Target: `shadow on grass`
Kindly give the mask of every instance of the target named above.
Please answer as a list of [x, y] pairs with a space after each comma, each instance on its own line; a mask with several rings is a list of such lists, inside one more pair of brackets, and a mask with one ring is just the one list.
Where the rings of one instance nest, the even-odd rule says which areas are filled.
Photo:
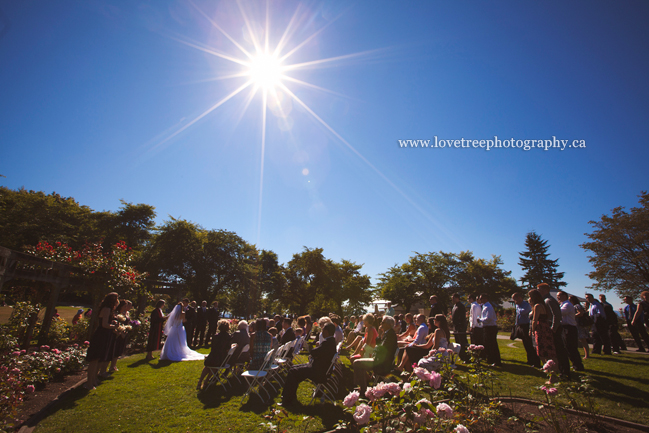
[[143, 358], [139, 360], [131, 363], [127, 365], [127, 368], [137, 368], [141, 366], [149, 364], [152, 361], [148, 361], [144, 358]]
[[320, 418], [325, 430], [330, 430], [343, 419], [349, 416], [344, 410], [342, 406], [337, 405], [335, 406], [330, 403], [317, 403], [318, 401], [316, 398], [316, 403], [311, 405], [299, 403], [286, 407], [286, 410], [293, 415], [297, 415], [316, 418]]
[[636, 387], [626, 385], [614, 380], [601, 376], [593, 376], [593, 387], [598, 390], [600, 395], [605, 398], [620, 403], [625, 403], [631, 406], [644, 409], [647, 407], [647, 401], [649, 401], [649, 392], [643, 391]]
[[69, 391], [64, 398], [60, 400], [55, 404], [51, 406], [38, 416], [33, 419], [29, 419], [29, 423], [23, 424], [28, 427], [34, 427], [45, 419], [55, 414], [60, 411], [69, 410], [74, 410], [78, 405], [77, 401], [83, 399], [91, 392], [82, 386], [80, 386], [75, 389]]
[[544, 372], [528, 365], [526, 363], [518, 361], [508, 361], [504, 363], [500, 369], [505, 372], [523, 376], [530, 376], [542, 378], [547, 376]]

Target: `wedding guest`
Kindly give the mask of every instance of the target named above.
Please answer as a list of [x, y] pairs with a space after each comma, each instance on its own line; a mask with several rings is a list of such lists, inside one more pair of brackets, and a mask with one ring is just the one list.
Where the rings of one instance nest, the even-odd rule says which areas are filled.
[[480, 302], [482, 305], [482, 312], [478, 322], [482, 324], [484, 335], [484, 345], [487, 358], [487, 362], [493, 366], [501, 366], [501, 358], [497, 340], [497, 334], [498, 330], [496, 313], [492, 305], [490, 304], [488, 295], [485, 293], [480, 294]]
[[567, 349], [566, 349], [563, 338], [563, 334], [562, 315], [561, 308], [558, 302], [550, 293], [550, 286], [546, 283], [542, 283], [536, 286], [542, 296], [547, 309], [550, 324], [554, 341], [554, 345], [560, 374], [564, 378], [570, 380], [570, 361]]
[[584, 351], [584, 355], [583, 359], [589, 359], [589, 345], [588, 340], [592, 323], [587, 311], [584, 306], [582, 306], [579, 300], [576, 296], [572, 295], [568, 298], [575, 308], [575, 316], [577, 323], [578, 336], [579, 342], [582, 346]]
[[76, 325], [78, 323], [82, 316], [84, 311], [83, 309], [79, 309], [72, 319], [72, 325]]
[[483, 325], [477, 319], [480, 318], [482, 311], [482, 307], [477, 301], [477, 296], [472, 294], [467, 297], [471, 304], [470, 311], [469, 323], [471, 335], [471, 340], [472, 344], [477, 345], [483, 345], [484, 341], [484, 334]]
[[[641, 300], [637, 305], [635, 314], [632, 321], [632, 324], [637, 327], [641, 327], [646, 325], [649, 326], [649, 291], [643, 291], [640, 296]], [[642, 322], [644, 318], [644, 323]]]
[[148, 339], [146, 360], [149, 361], [153, 359], [152, 351], [157, 351], [161, 349], [161, 340], [163, 333], [163, 326], [166, 319], [162, 311], [165, 304], [165, 300], [158, 300], [155, 305], [150, 317], [150, 329]]
[[262, 318], [258, 318], [255, 322], [255, 332], [250, 337], [250, 344], [251, 358], [249, 368], [251, 370], [256, 370], [260, 368], [266, 355], [271, 349], [272, 337], [266, 330], [266, 321]]
[[[441, 349], [447, 349], [450, 336], [449, 329], [446, 318], [443, 314], [439, 314], [434, 317], [435, 324], [437, 327], [433, 335], [432, 342], [429, 348], [430, 350], [428, 354], [417, 361], [417, 365], [430, 371], [438, 371], [441, 366], [441, 362], [436, 354], [437, 351]], [[443, 356], [447, 356], [445, 350], [442, 350]]]
[[341, 320], [339, 316], [333, 313], [330, 317], [332, 322], [336, 325], [336, 330], [334, 335], [335, 341], [336, 339], [336, 344], [343, 342], [344, 338], [344, 333], [340, 325], [341, 324]]
[[627, 347], [619, 333], [618, 317], [611, 304], [606, 301], [606, 296], [600, 293], [599, 297], [601, 305], [604, 309], [606, 315], [609, 337], [614, 355], [615, 354], [619, 354], [621, 350], [627, 351]]
[[417, 330], [417, 326], [413, 320], [413, 316], [411, 313], [407, 313], [405, 316], [406, 329], [402, 333], [398, 335], [398, 341], [410, 343], [414, 338], [415, 334]]
[[[455, 342], [461, 346], [461, 350], [459, 354], [460, 359], [467, 360], [466, 348], [468, 347], [468, 342], [466, 333], [467, 329], [466, 309], [461, 300], [461, 297], [459, 293], [453, 293], [452, 298], [453, 306], [451, 316], [453, 325], [455, 332]], [[450, 336], [446, 337], [450, 339]]]
[[116, 318], [118, 326], [114, 331], [115, 333], [115, 344], [113, 356], [109, 370], [109, 374], [118, 371], [116, 364], [118, 359], [123, 355], [125, 350], [129, 331], [132, 329], [130, 322], [130, 316], [129, 312], [132, 307], [131, 301], [125, 300], [121, 300], [116, 310]]
[[292, 327], [292, 320], [287, 317], [282, 320], [282, 327], [284, 332], [283, 332], [281, 340], [281, 344], [284, 344], [289, 342], [295, 339], [295, 333]]
[[115, 347], [113, 343], [115, 336], [113, 330], [117, 327], [117, 323], [113, 318], [115, 309], [119, 303], [118, 294], [114, 292], [110, 292], [103, 300], [99, 308], [99, 318], [100, 322], [98, 327], [92, 335], [85, 360], [89, 363], [87, 380], [85, 386], [86, 389], [94, 389], [98, 384], [98, 375], [101, 368], [108, 364], [112, 358], [112, 353], [110, 349]]
[[237, 326], [237, 330], [232, 335], [231, 343], [237, 343], [237, 347], [234, 352], [232, 358], [232, 364], [249, 362], [250, 358], [250, 351], [242, 353], [243, 348], [250, 343], [250, 337], [248, 327], [248, 322], [242, 319]]
[[[325, 325], [329, 323], [333, 323], [329, 316], [322, 316], [318, 321], [318, 326], [320, 330], [321, 331], [324, 327]], [[322, 343], [324, 341], [324, 337], [320, 331], [318, 336], [318, 340], [316, 344], [318, 345]]]
[[221, 366], [231, 347], [231, 337], [229, 333], [229, 322], [224, 319], [220, 319], [217, 325], [218, 333], [214, 336], [210, 353], [205, 359], [204, 364], [204, 368], [201, 373], [196, 390], [201, 390], [203, 386], [207, 383], [212, 376], [208, 367], [217, 367]]
[[92, 309], [89, 308], [84, 314], [84, 317], [88, 319], [90, 319], [92, 316], [92, 311], [93, 313]]
[[278, 349], [279, 347], [279, 341], [277, 337], [278, 333], [278, 332], [277, 328], [273, 327], [272, 327], [268, 329], [268, 332], [271, 336], [271, 349]]
[[364, 396], [367, 386], [367, 372], [372, 371], [380, 375], [385, 375], [390, 372], [394, 364], [395, 355], [397, 348], [397, 341], [396, 334], [394, 330], [394, 318], [386, 314], [382, 319], [381, 326], [384, 331], [382, 339], [377, 344], [372, 357], [356, 359], [352, 365], [354, 373], [354, 383], [360, 387], [360, 395]]
[[214, 301], [211, 308], [207, 311], [207, 319], [209, 323], [208, 328], [206, 339], [206, 344], [209, 345], [212, 338], [216, 332], [217, 326], [218, 320], [219, 322], [220, 314], [218, 308], [218, 301]]
[[[549, 323], [550, 314], [541, 294], [538, 289], [533, 289], [528, 292], [529, 301], [532, 306], [532, 320], [531, 331], [535, 337], [537, 353], [544, 365], [548, 360], [553, 360], [556, 364], [556, 353], [554, 343], [553, 333]], [[552, 370], [551, 382], [555, 380]]]
[[633, 298], [630, 296], [625, 296], [624, 299], [625, 303], [627, 304], [624, 309], [624, 313], [628, 328], [638, 348], [637, 352], [645, 352], [642, 341], [643, 338], [645, 343], [649, 348], [649, 336], [643, 324], [643, 314], [641, 311], [640, 315], [639, 326], [633, 324], [632, 322], [637, 310], [637, 306], [633, 302]]
[[202, 347], [204, 342], [205, 333], [207, 324], [207, 301], [202, 301], [201, 306], [197, 308], [197, 313], [196, 326], [193, 341], [194, 346]]
[[560, 303], [562, 318], [563, 336], [564, 344], [571, 362], [575, 371], [584, 371], [584, 366], [580, 357], [578, 347], [579, 342], [575, 308], [571, 302], [569, 301], [567, 293], [560, 291], [557, 294], [557, 298]]
[[[365, 335], [352, 356], [350, 356], [350, 359], [365, 358], [371, 357], [374, 348], [376, 344], [376, 340], [378, 333], [374, 327], [374, 314], [368, 313], [363, 317], [363, 321], [365, 326]], [[335, 326], [334, 331], [335, 333]]]
[[521, 338], [527, 355], [527, 364], [539, 368], [541, 367], [539, 358], [530, 335], [530, 313], [532, 313], [532, 308], [528, 302], [524, 300], [522, 294], [517, 292], [512, 295], [512, 301], [516, 304], [515, 333], [515, 338]]
[[[431, 349], [436, 349], [440, 347], [439, 345], [443, 336], [446, 340], [450, 334], [446, 318], [443, 314], [439, 314], [434, 317], [429, 317], [427, 329], [429, 330], [434, 327], [434, 331], [427, 334], [423, 343], [419, 344], [414, 342], [405, 347], [405, 350], [400, 363], [396, 370], [399, 371], [412, 371], [412, 365], [416, 363], [422, 358], [428, 354]], [[447, 348], [447, 340], [443, 347]], [[441, 332], [437, 332], [441, 326]], [[435, 340], [435, 336], [437, 336], [438, 340]]]
[[[433, 317], [433, 318], [438, 314], [446, 315], [446, 311], [445, 309], [439, 301], [437, 295], [434, 295], [430, 296], [429, 300], [431, 307], [429, 317]], [[434, 332], [434, 329], [430, 330], [428, 331], [430, 332]]]
[[183, 324], [186, 332], [187, 342], [189, 347], [193, 347], [193, 337], [196, 326], [197, 314], [195, 301], [189, 302], [189, 299], [186, 299], [188, 305], [186, 306], [185, 313], [185, 321]]
[[592, 353], [600, 355], [602, 352], [602, 345], [604, 355], [611, 355], [611, 343], [608, 331], [608, 325], [606, 319], [606, 315], [602, 306], [599, 301], [595, 300], [592, 294], [586, 292], [585, 297], [590, 304], [589, 311], [589, 315], [594, 324], [593, 337], [594, 341]]

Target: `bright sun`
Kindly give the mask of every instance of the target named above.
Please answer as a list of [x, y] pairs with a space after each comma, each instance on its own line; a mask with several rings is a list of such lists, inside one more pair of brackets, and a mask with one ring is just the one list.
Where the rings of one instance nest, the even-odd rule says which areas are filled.
[[279, 85], [283, 76], [283, 72], [280, 60], [277, 57], [267, 53], [259, 53], [251, 60], [249, 70], [248, 72], [253, 83], [257, 86], [270, 90]]

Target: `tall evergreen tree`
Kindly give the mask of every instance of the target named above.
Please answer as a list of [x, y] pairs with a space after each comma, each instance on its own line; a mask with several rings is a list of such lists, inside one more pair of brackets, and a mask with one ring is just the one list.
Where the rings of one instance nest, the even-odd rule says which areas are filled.
[[550, 260], [548, 251], [549, 247], [547, 240], [544, 240], [534, 231], [527, 233], [525, 243], [526, 250], [520, 253], [520, 259], [519, 263], [525, 274], [520, 278], [521, 286], [526, 289], [536, 288], [539, 283], [546, 283], [553, 289], [558, 289], [568, 284], [562, 281], [564, 274], [563, 272], [557, 272], [558, 263], [558, 259]]

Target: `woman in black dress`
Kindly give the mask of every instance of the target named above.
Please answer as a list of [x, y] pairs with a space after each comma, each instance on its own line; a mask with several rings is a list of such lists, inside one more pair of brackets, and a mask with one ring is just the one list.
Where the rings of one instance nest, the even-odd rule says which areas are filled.
[[99, 318], [100, 322], [98, 327], [91, 338], [86, 357], [86, 361], [89, 363], [87, 377], [87, 381], [85, 385], [86, 389], [94, 389], [98, 384], [97, 376], [101, 367], [105, 368], [112, 358], [112, 353], [111, 349], [114, 349], [114, 341], [115, 335], [113, 331], [118, 325], [113, 318], [114, 311], [119, 302], [117, 293], [113, 292], [106, 295], [99, 308]]
[[146, 360], [148, 361], [154, 359], [152, 353], [153, 351], [161, 350], [161, 340], [163, 333], [163, 326], [166, 319], [162, 311], [162, 309], [165, 304], [165, 300], [158, 300], [151, 314], [150, 328], [147, 347], [147, 353]]
[[119, 370], [116, 366], [118, 358], [122, 356], [125, 350], [129, 332], [133, 328], [130, 324], [130, 318], [129, 311], [132, 307], [131, 301], [125, 300], [121, 300], [116, 310], [116, 319], [118, 323], [118, 328], [114, 330], [116, 334], [113, 356], [109, 370], [109, 374]]
[[198, 381], [197, 390], [201, 390], [204, 383], [208, 381], [212, 376], [208, 367], [216, 367], [221, 366], [231, 346], [231, 337], [229, 333], [229, 322], [222, 318], [217, 324], [218, 334], [216, 334], [212, 340], [212, 345], [210, 353], [206, 358], [204, 362], [204, 368]]

